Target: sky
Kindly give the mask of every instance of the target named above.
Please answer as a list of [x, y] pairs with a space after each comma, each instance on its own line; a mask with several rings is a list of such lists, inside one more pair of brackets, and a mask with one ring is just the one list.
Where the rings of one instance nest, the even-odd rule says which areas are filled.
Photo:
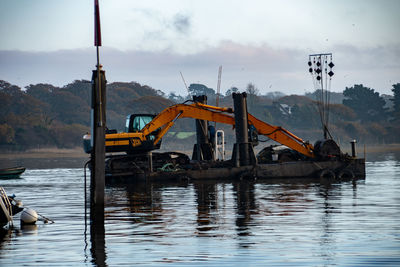
[[[188, 94], [179, 72], [181, 71], [187, 84], [200, 83], [217, 90], [218, 68], [222, 65], [221, 94], [234, 85], [243, 91], [251, 81], [262, 95], [276, 90], [289, 94], [302, 94], [315, 90], [307, 65], [310, 54], [332, 53], [335, 66], [331, 86], [332, 91], [340, 92], [356, 84], [362, 84], [384, 94], [391, 94], [392, 85], [400, 82], [400, 1], [394, 0], [337, 0], [333, 1], [301, 0], [239, 0], [157, 0], [140, 1], [128, 0], [99, 0], [102, 36], [102, 45], [100, 49], [100, 61], [105, 71], [108, 82], [138, 82], [168, 93]], [[96, 64], [96, 49], [94, 45], [94, 0], [0, 0], [0, 79], [23, 88], [29, 84], [48, 83], [58, 86], [63, 86], [76, 80], [89, 80]]]

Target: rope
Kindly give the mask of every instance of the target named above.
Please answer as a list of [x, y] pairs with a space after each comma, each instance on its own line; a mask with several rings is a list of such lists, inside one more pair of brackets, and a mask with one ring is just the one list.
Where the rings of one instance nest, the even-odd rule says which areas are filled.
[[55, 222], [47, 217], [43, 216], [45, 215], [40, 214], [37, 212], [36, 212], [38, 216], [42, 217], [44, 219], [44, 223], [48, 223], [48, 222], [52, 223], [56, 223]]
[[84, 235], [85, 233], [85, 238], [86, 240], [87, 226], [87, 182], [86, 169], [88, 165], [91, 161], [90, 160], [86, 162], [84, 166], [84, 212], [85, 218], [84, 216], [85, 224], [85, 228]]
[[[328, 60], [328, 56], [330, 56], [330, 61], [332, 61], [332, 54], [319, 54], [317, 55], [309, 55], [310, 68], [313, 69], [310, 71], [312, 78], [315, 91], [316, 90], [320, 89], [320, 93], [316, 95], [318, 109], [322, 126], [324, 133], [324, 137], [328, 138], [329, 135], [332, 138], [328, 128], [329, 124], [330, 108], [330, 98], [331, 78], [327, 70], [328, 70], [327, 64]], [[331, 68], [333, 66], [328, 66]]]
[[85, 223], [84, 234], [84, 238], [85, 246], [84, 250], [86, 253], [87, 246], [88, 248], [87, 235], [87, 182], [86, 169], [88, 165], [91, 161], [91, 159], [84, 164], [84, 219]]
[[178, 170], [177, 166], [178, 166], [177, 164], [175, 167], [175, 165], [171, 163], [168, 163], [164, 164], [161, 168], [157, 169], [160, 171], [169, 172], [174, 172]]

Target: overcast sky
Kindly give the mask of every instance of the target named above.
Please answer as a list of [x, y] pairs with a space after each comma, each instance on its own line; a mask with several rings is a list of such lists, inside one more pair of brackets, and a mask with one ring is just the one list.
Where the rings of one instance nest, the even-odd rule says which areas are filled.
[[[391, 93], [392, 84], [400, 82], [400, 1], [339, 0], [331, 1], [319, 1], [215, 0], [192, 1], [188, 0], [137, 1], [131, 0], [100, 0], [102, 39], [103, 45], [100, 49], [101, 63], [105, 66], [107, 81], [136, 81], [167, 92], [173, 91], [183, 95], [186, 91], [179, 72], [183, 73], [187, 83], [202, 83], [216, 90], [219, 65], [223, 66], [221, 94], [233, 85], [243, 90], [249, 82], [253, 82], [262, 94], [272, 91], [281, 91], [287, 94], [300, 94], [314, 90], [307, 64], [309, 54], [331, 52], [335, 65], [331, 91], [342, 91], [347, 87], [361, 83], [381, 93]], [[96, 63], [96, 51], [93, 45], [93, 0], [0, 0], [0, 79], [24, 87], [29, 84], [48, 83], [59, 86], [65, 85], [76, 79], [89, 79]]]

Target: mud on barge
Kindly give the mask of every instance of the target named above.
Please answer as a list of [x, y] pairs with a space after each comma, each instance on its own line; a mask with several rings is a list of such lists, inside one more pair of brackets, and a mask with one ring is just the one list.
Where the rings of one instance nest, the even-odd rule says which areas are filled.
[[[193, 96], [193, 104], [178, 104], [167, 108], [156, 116], [148, 114], [133, 114], [127, 117], [127, 131], [121, 134], [114, 131], [106, 132], [106, 178], [108, 182], [117, 180], [126, 181], [153, 181], [200, 180], [250, 179], [299, 178], [315, 178], [327, 180], [358, 179], [365, 179], [365, 159], [356, 157], [354, 141], [352, 145], [352, 155], [344, 154], [334, 140], [326, 139], [318, 141], [313, 145], [296, 136], [282, 127], [270, 125], [256, 118], [247, 112], [246, 93], [233, 94], [234, 109], [211, 106], [206, 104], [207, 96]], [[196, 126], [197, 142], [194, 146], [191, 160], [186, 154], [176, 152], [152, 152], [160, 147], [162, 138], [178, 118], [191, 118], [196, 119]], [[224, 160], [224, 131], [214, 129], [208, 122], [215, 122], [232, 125], [235, 129], [236, 142], [233, 147], [231, 160]], [[263, 135], [283, 145], [284, 149], [272, 146], [265, 148], [255, 155], [253, 147], [258, 145], [258, 135]], [[84, 137], [85, 152], [90, 152], [90, 136]], [[122, 155], [113, 155], [112, 152], [126, 152]]]

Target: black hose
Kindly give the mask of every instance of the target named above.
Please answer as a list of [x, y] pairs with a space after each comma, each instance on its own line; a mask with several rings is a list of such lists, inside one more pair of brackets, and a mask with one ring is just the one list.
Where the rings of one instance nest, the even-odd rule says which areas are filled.
[[85, 249], [86, 251], [87, 244], [86, 240], [87, 232], [87, 182], [86, 169], [88, 165], [91, 161], [90, 160], [86, 162], [84, 166], [84, 211], [85, 219], [84, 217], [85, 223], [85, 228], [84, 232], [85, 240], [85, 245], [86, 243]]

